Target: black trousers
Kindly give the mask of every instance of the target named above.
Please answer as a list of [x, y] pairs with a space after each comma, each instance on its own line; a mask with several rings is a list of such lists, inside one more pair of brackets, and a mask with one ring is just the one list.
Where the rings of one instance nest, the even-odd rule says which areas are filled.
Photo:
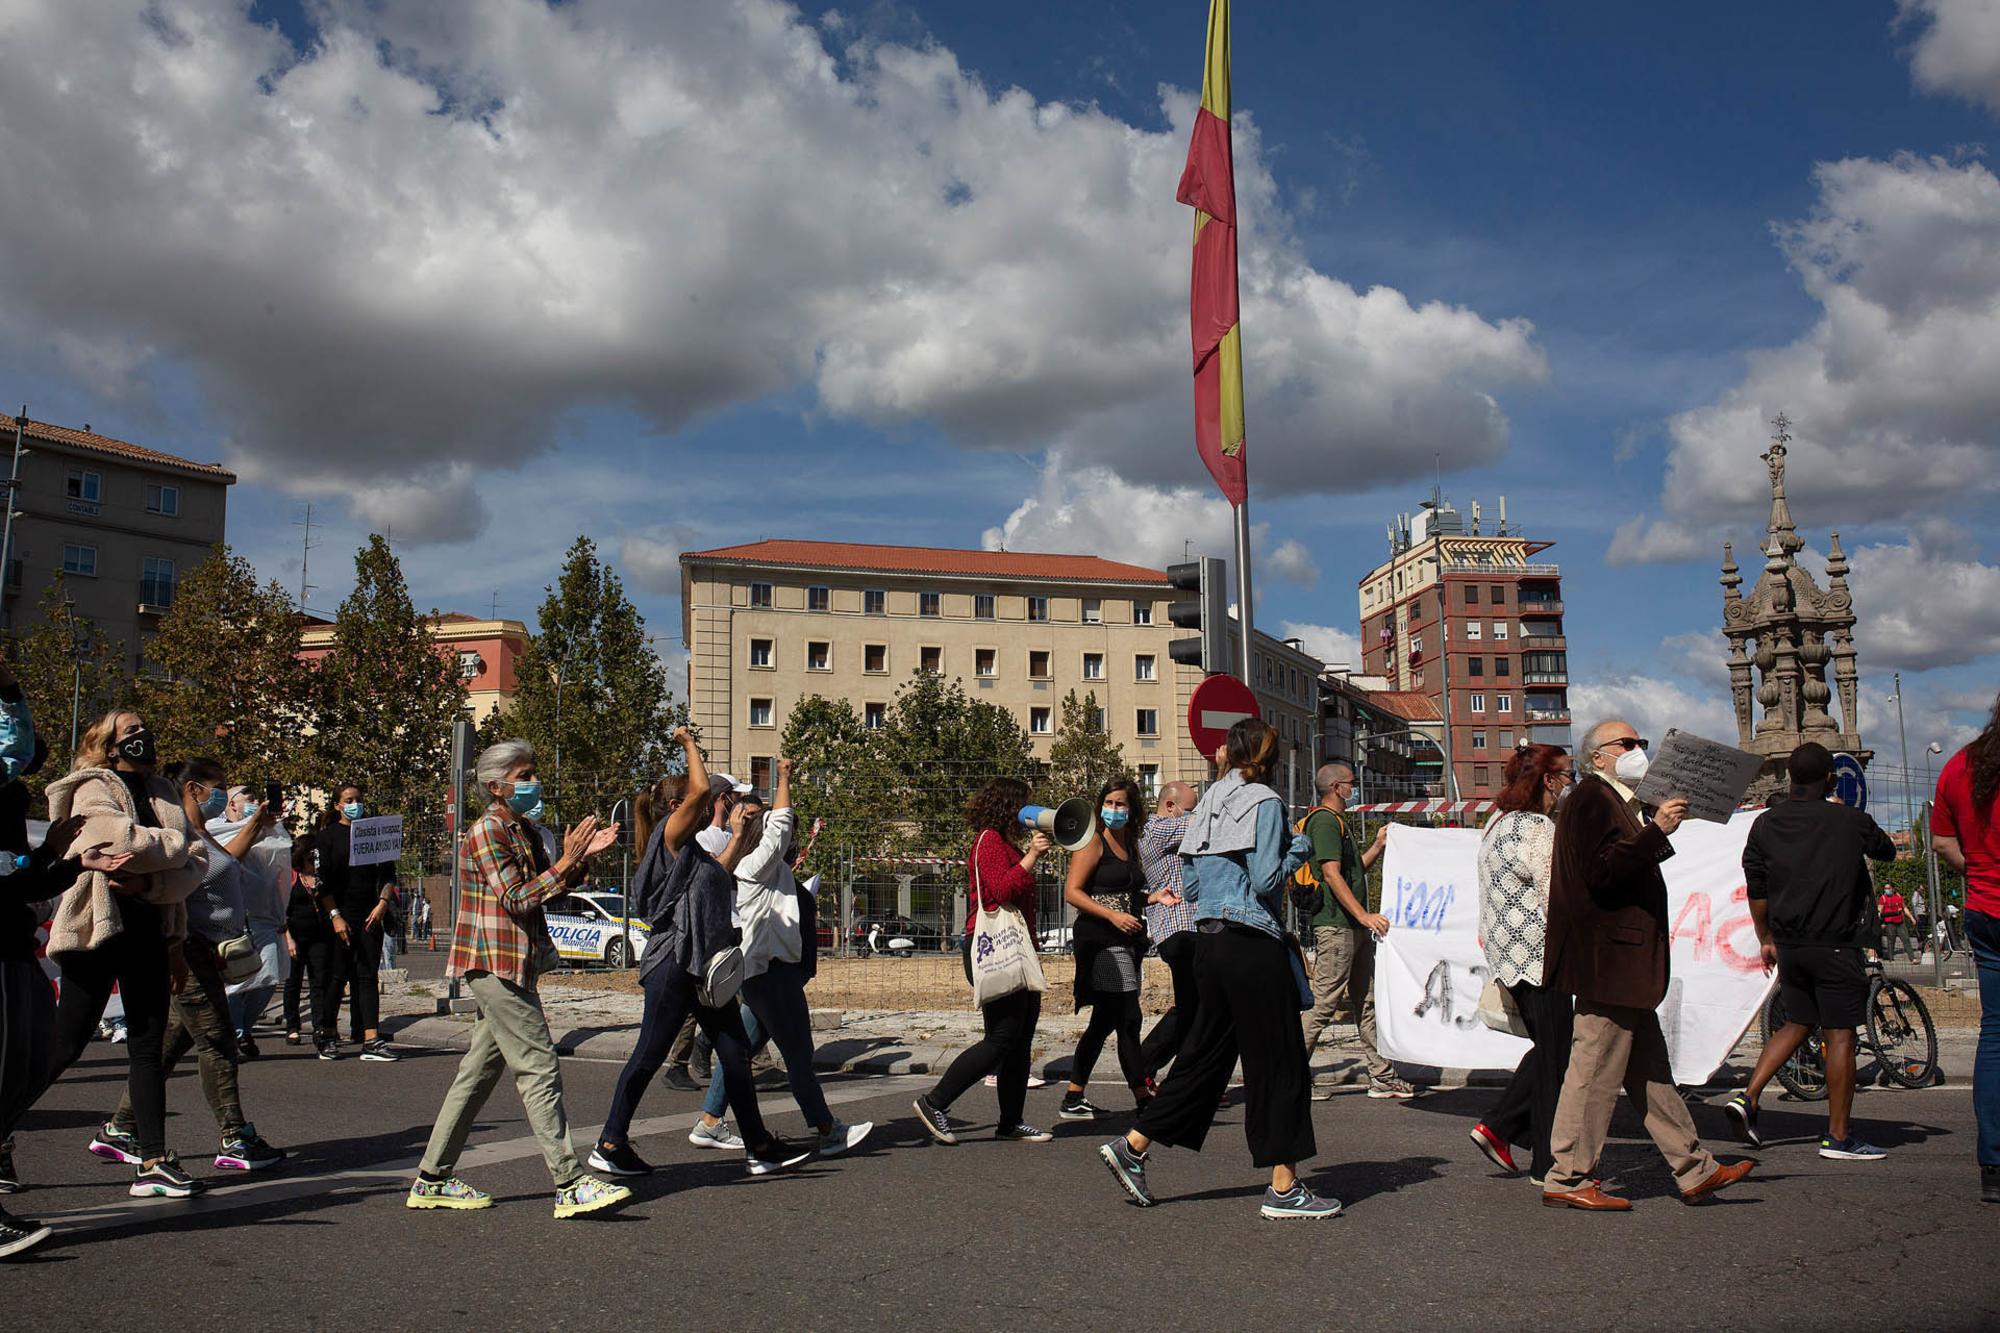
[[1145, 1037], [1141, 1047], [1141, 1061], [1145, 1075], [1154, 1076], [1178, 1053], [1198, 1011], [1198, 989], [1195, 976], [1194, 961], [1197, 933], [1190, 930], [1177, 932], [1157, 945], [1157, 955], [1168, 967], [1172, 983], [1174, 1002]]
[[639, 1038], [614, 1087], [611, 1107], [601, 1132], [602, 1142], [621, 1147], [629, 1142], [630, 1125], [650, 1081], [657, 1075], [685, 1022], [692, 1017], [709, 1036], [725, 1082], [729, 1108], [735, 1113], [738, 1129], [747, 1148], [759, 1148], [771, 1137], [761, 1117], [749, 1068], [749, 1041], [735, 1000], [717, 1008], [707, 1008], [696, 1003], [696, 979], [669, 957], [641, 976], [644, 1004]]
[[0, 1142], [5, 1140], [47, 1083], [56, 1005], [55, 994], [39, 963], [32, 958], [0, 960]]
[[382, 931], [362, 928], [356, 924], [350, 926], [350, 941], [343, 946], [336, 936], [333, 942], [338, 958], [324, 1039], [337, 1040], [341, 991], [344, 987], [351, 1004], [350, 1040], [360, 1042], [365, 1031], [379, 1028], [379, 992], [378, 973], [382, 949]]
[[1481, 1120], [1487, 1128], [1507, 1142], [1527, 1144], [1531, 1151], [1530, 1176], [1545, 1180], [1554, 1163], [1549, 1138], [1569, 1060], [1575, 1011], [1570, 996], [1546, 987], [1523, 982], [1508, 987], [1529, 1030], [1532, 1048], [1521, 1060], [1505, 1090]]
[[1138, 992], [1120, 993], [1093, 992], [1090, 1005], [1091, 1016], [1072, 1059], [1070, 1081], [1086, 1088], [1108, 1037], [1115, 1033], [1118, 1040], [1118, 1057], [1121, 1071], [1128, 1086], [1136, 1090], [1142, 1088], [1148, 1072], [1141, 1055], [1141, 1016]]
[[1034, 1034], [1040, 1016], [1042, 994], [1025, 989], [982, 1006], [983, 1038], [957, 1056], [929, 1095], [931, 1102], [942, 1111], [952, 1105], [971, 1085], [989, 1074], [997, 1074], [1000, 1126], [1011, 1127], [1023, 1121]]
[[1310, 1078], [1299, 1016], [1299, 993], [1283, 941], [1249, 927], [1227, 926], [1197, 933], [1195, 968], [1199, 998], [1196, 1017], [1166, 1082], [1140, 1113], [1135, 1129], [1154, 1142], [1200, 1150], [1240, 1054], [1244, 1069], [1245, 1131], [1254, 1164], [1263, 1167], [1297, 1163], [1316, 1155], [1316, 1146], [1310, 1112]]
[[165, 1155], [165, 1079], [162, 1050], [170, 1016], [170, 991], [166, 944], [161, 932], [158, 908], [121, 894], [118, 904], [124, 928], [94, 950], [61, 956], [62, 985], [55, 1021], [55, 1040], [48, 1067], [33, 1100], [68, 1069], [89, 1046], [116, 985], [124, 1009], [127, 1034], [128, 1087], [141, 1154], [149, 1160]]

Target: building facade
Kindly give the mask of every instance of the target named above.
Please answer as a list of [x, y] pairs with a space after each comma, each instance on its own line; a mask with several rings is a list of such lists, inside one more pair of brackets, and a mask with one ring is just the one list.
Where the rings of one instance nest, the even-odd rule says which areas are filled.
[[1384, 678], [1329, 671], [1321, 680], [1321, 762], [1345, 762], [1357, 772], [1356, 802], [1371, 803], [1429, 798], [1442, 795], [1442, 714], [1436, 698], [1422, 693], [1392, 689]]
[[1390, 557], [1359, 581], [1359, 605], [1365, 673], [1437, 701], [1451, 758], [1445, 797], [1486, 798], [1498, 793], [1505, 759], [1517, 745], [1530, 742], [1569, 744], [1571, 724], [1560, 568], [1535, 559], [1553, 543], [1528, 539], [1507, 525], [1503, 496], [1497, 530], [1482, 534], [1480, 506], [1474, 502], [1469, 520], [1435, 495], [1414, 517], [1402, 516], [1390, 529]]
[[218, 464], [195, 462], [107, 436], [20, 417], [13, 423], [19, 443], [18, 478], [13, 490], [14, 516], [4, 582], [4, 628], [11, 632], [30, 623], [49, 584], [60, 572], [76, 616], [94, 623], [108, 637], [122, 642], [127, 666], [135, 675], [145, 669], [144, 648], [175, 596], [179, 580], [225, 539], [227, 493], [236, 476]]
[[[509, 710], [518, 688], [517, 665], [530, 637], [523, 622], [509, 619], [486, 619], [460, 613], [443, 613], [433, 624], [433, 638], [439, 650], [453, 658], [468, 689], [466, 718], [476, 726], [495, 713]], [[301, 632], [300, 657], [315, 662], [331, 652], [335, 636], [333, 622], [308, 617]]]
[[[972, 697], [1004, 707], [1032, 738], [1037, 755], [1046, 761], [1068, 693], [1095, 694], [1101, 725], [1146, 788], [1208, 776], [1207, 760], [1195, 752], [1185, 728], [1188, 699], [1202, 674], [1170, 660], [1167, 644], [1186, 633], [1169, 626], [1165, 607], [1172, 594], [1164, 572], [1096, 557], [786, 540], [770, 540], [682, 555], [683, 640], [689, 655], [688, 700], [712, 764], [768, 789], [789, 711], [811, 694], [849, 700], [868, 727], [882, 726], [898, 688], [920, 669], [958, 678]], [[1261, 708], [1286, 740], [1291, 771], [1309, 767], [1318, 706], [1318, 659], [1260, 633], [1254, 660]]]

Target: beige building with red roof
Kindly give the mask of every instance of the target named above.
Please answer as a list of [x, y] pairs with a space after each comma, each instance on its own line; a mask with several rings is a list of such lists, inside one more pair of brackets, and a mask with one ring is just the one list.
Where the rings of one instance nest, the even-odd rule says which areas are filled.
[[10, 632], [31, 623], [45, 589], [60, 570], [77, 616], [95, 623], [107, 636], [123, 642], [127, 662], [135, 674], [143, 669], [145, 643], [174, 599], [178, 581], [224, 539], [228, 488], [237, 478], [220, 464], [196, 462], [92, 432], [18, 417], [6, 438], [9, 447], [19, 441], [18, 478], [13, 497], [14, 517], [4, 583], [4, 628]]
[[[1168, 640], [1187, 635], [1168, 624], [1165, 605], [1174, 596], [1163, 571], [1088, 556], [768, 539], [681, 556], [683, 639], [689, 653], [689, 704], [714, 768], [726, 769], [767, 790], [790, 708], [811, 694], [847, 699], [868, 725], [880, 725], [899, 687], [921, 668], [960, 678], [969, 694], [1012, 712], [1046, 760], [1067, 693], [1095, 693], [1105, 731], [1118, 743], [1142, 786], [1207, 777], [1207, 761], [1195, 752], [1185, 729], [1188, 697], [1202, 675], [1169, 659]], [[1309, 790], [1318, 708], [1318, 659], [1259, 633], [1256, 684], [1266, 718], [1277, 726], [1301, 789]]]

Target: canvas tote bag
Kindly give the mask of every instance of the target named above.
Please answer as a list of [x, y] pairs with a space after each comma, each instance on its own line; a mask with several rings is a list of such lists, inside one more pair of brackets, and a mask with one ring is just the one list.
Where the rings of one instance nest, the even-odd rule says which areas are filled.
[[[972, 858], [976, 908], [975, 927], [969, 953], [975, 1003], [979, 1007], [1023, 990], [1045, 992], [1046, 984], [1024, 915], [1010, 906], [988, 910], [983, 903], [983, 885], [979, 867], [979, 846], [976, 842]], [[981, 839], [991, 834], [991, 829], [981, 833]]]

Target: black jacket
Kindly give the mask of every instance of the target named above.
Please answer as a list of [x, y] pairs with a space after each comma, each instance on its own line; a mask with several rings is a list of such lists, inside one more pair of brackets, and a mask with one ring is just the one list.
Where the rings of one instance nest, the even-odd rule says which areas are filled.
[[1750, 831], [1742, 859], [1748, 899], [1767, 901], [1767, 921], [1776, 944], [1863, 947], [1875, 943], [1874, 891], [1863, 857], [1884, 861], [1894, 860], [1895, 846], [1868, 814], [1844, 805], [1823, 800], [1787, 799], [1759, 814]]

